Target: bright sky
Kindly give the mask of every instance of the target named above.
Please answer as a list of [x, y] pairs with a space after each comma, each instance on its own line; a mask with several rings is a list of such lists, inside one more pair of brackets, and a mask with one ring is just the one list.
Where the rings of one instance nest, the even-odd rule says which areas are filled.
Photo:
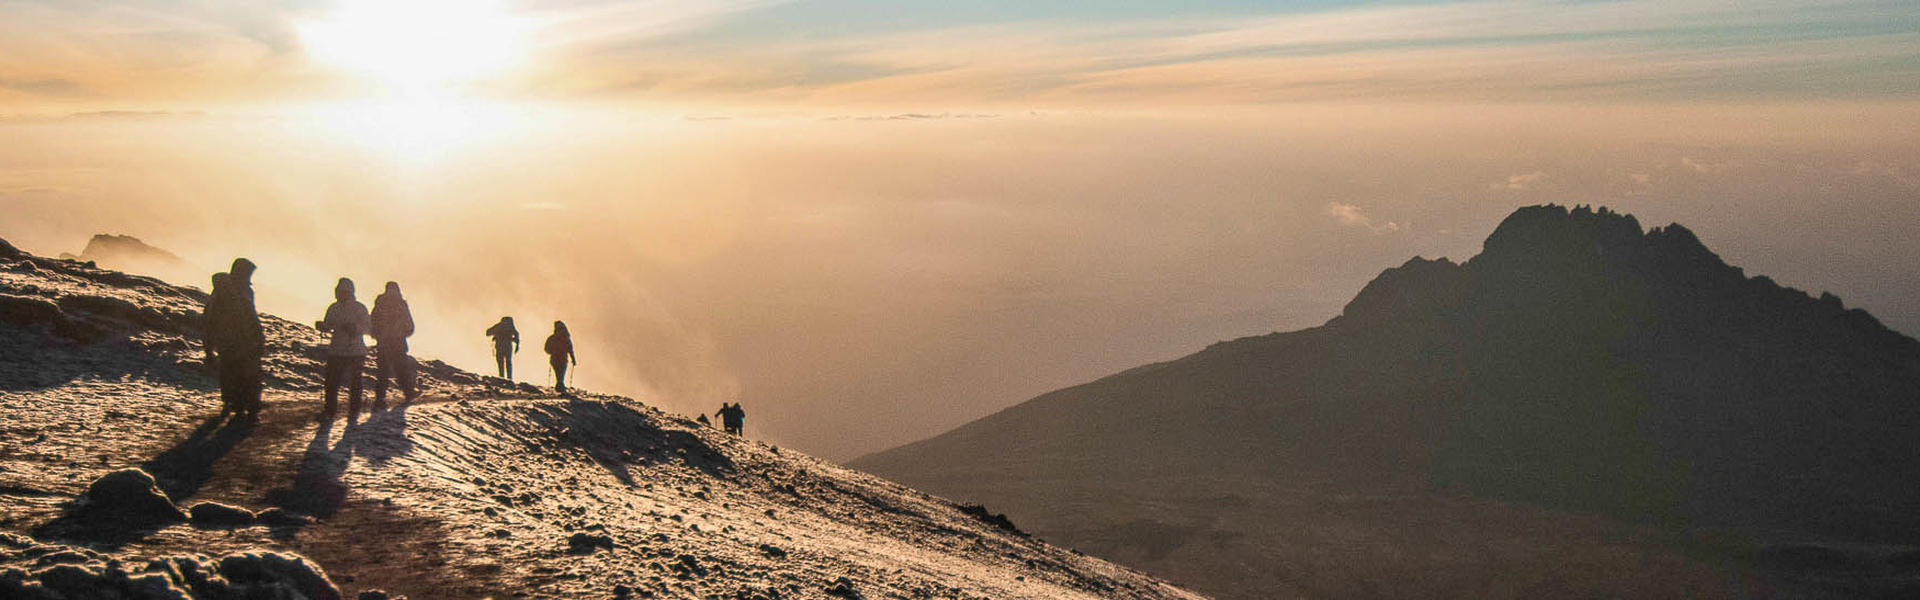
[[837, 108], [852, 105], [930, 108], [1209, 105], [1364, 99], [1525, 102], [1859, 100], [1864, 98], [1910, 100], [1920, 91], [1920, 10], [1906, 0], [1688, 0], [1393, 2], [1110, 1], [1002, 2], [671, 0], [296, 0], [0, 0], [0, 109], [32, 113], [88, 109], [215, 110], [371, 93], [376, 84], [520, 100], [649, 102], [661, 105]]
[[[0, 237], [42, 255], [76, 252], [93, 233], [130, 233], [195, 262], [177, 281], [198, 285], [237, 254], [257, 260], [263, 309], [303, 322], [319, 318], [337, 276], [402, 282], [422, 323], [413, 350], [480, 372], [492, 366], [480, 331], [507, 313], [536, 341], [553, 319], [566, 319], [581, 346], [579, 383], [689, 414], [743, 400], [754, 435], [839, 459], [928, 436], [1038, 394], [1227, 339], [1323, 324], [1372, 276], [1415, 255], [1468, 258], [1504, 214], [1526, 203], [1602, 204], [1637, 214], [1648, 225], [1682, 221], [1731, 262], [1808, 291], [1830, 290], [1907, 334], [1920, 333], [1920, 106], [1920, 6], [1909, 0], [1677, 0], [1457, 2], [1046, 1], [458, 0], [0, 0]], [[520, 356], [522, 380], [546, 378], [534, 343]]]

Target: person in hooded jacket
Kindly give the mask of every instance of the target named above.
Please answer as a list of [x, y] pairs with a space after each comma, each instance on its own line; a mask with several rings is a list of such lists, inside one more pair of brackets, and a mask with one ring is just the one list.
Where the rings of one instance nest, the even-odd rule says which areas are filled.
[[555, 321], [553, 333], [548, 337], [543, 348], [550, 358], [550, 364], [553, 369], [556, 379], [556, 392], [566, 394], [565, 379], [566, 373], [570, 359], [573, 365], [577, 365], [577, 359], [574, 355], [573, 345], [568, 329], [562, 321]]
[[205, 348], [209, 359], [216, 364], [223, 403], [223, 414], [230, 412], [239, 413], [250, 419], [257, 418], [262, 407], [264, 339], [264, 331], [255, 307], [251, 278], [256, 266], [247, 258], [236, 258], [228, 272], [214, 276], [214, 289], [204, 309]]
[[503, 316], [500, 321], [486, 330], [484, 334], [493, 339], [498, 376], [503, 379], [512, 380], [512, 356], [519, 351], [520, 338], [511, 316]]
[[355, 298], [355, 286], [349, 278], [340, 278], [335, 289], [336, 302], [329, 306], [325, 318], [316, 324], [317, 329], [331, 334], [324, 374], [325, 400], [322, 419], [330, 419], [337, 409], [338, 392], [342, 385], [350, 385], [349, 415], [348, 420], [350, 424], [356, 419], [363, 396], [362, 376], [367, 350], [363, 337], [371, 331], [371, 319], [367, 308]]
[[383, 293], [376, 297], [370, 316], [371, 334], [375, 341], [375, 411], [383, 410], [389, 381], [393, 379], [406, 398], [410, 402], [418, 397], [416, 366], [408, 351], [407, 338], [413, 334], [415, 328], [408, 304], [402, 296], [399, 285], [395, 282], [387, 282]]

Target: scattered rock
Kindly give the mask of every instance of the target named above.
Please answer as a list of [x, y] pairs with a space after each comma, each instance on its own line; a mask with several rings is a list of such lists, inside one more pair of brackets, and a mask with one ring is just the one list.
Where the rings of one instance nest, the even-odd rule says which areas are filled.
[[834, 583], [826, 587], [825, 591], [828, 595], [847, 598], [861, 598], [862, 596], [854, 586], [854, 584], [848, 577], [842, 576], [837, 579]]
[[788, 552], [776, 546], [769, 544], [763, 543], [758, 546], [760, 551], [768, 557], [784, 559], [788, 556]]
[[586, 533], [576, 533], [568, 538], [569, 554], [590, 554], [600, 549], [611, 550], [615, 548], [615, 544], [611, 537], [604, 535], [598, 535]]
[[212, 502], [201, 502], [192, 506], [189, 512], [192, 524], [197, 527], [208, 528], [221, 528], [244, 527], [252, 525], [256, 522], [256, 514], [243, 508]]
[[1007, 517], [1003, 514], [990, 512], [987, 508], [982, 505], [968, 503], [957, 507], [959, 511], [1004, 531], [1023, 537], [1032, 537], [1029, 533], [1021, 530]]
[[31, 600], [57, 600], [87, 598], [140, 600], [178, 600], [194, 598], [308, 600], [341, 600], [340, 592], [315, 565], [297, 556], [272, 553], [232, 554], [216, 562], [202, 556], [179, 556], [152, 560], [139, 570], [130, 572], [121, 562], [81, 549], [55, 549], [48, 557], [87, 556], [86, 563], [63, 563], [31, 572], [16, 567], [0, 572], [0, 598]]
[[709, 571], [696, 557], [686, 554], [678, 555], [678, 561], [671, 565], [670, 570], [682, 578], [702, 578], [708, 575]]
[[119, 517], [170, 522], [184, 521], [188, 518], [158, 487], [153, 477], [145, 471], [137, 468], [117, 471], [103, 476], [92, 483], [83, 497], [84, 502], [82, 512], [89, 516]]

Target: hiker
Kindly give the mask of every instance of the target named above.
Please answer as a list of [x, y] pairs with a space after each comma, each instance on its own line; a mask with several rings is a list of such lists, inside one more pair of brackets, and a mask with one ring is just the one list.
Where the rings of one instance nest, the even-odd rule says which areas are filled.
[[221, 368], [214, 340], [217, 327], [214, 323], [216, 314], [224, 311], [223, 303], [227, 302], [229, 273], [224, 272], [212, 274], [211, 281], [212, 285], [208, 300], [203, 311], [203, 321], [206, 335], [203, 344], [205, 364], [216, 373], [220, 387], [220, 398], [223, 405], [219, 416], [223, 418], [238, 411], [236, 400], [238, 388], [230, 382], [230, 378], [226, 370]]
[[229, 272], [214, 275], [214, 289], [204, 309], [204, 343], [208, 359], [216, 363], [223, 404], [222, 416], [237, 413], [249, 419], [256, 419], [262, 404], [262, 358], [264, 354], [264, 333], [255, 307], [251, 279], [256, 266], [246, 258], [235, 258]]
[[697, 422], [704, 427], [712, 427], [711, 422], [705, 414], [699, 414], [696, 419]]
[[569, 331], [564, 323], [560, 321], [555, 321], [553, 333], [547, 339], [543, 348], [548, 355], [556, 378], [556, 391], [564, 395], [566, 393], [565, 378], [570, 359], [573, 365], [577, 365], [577, 359], [574, 355], [574, 350]]
[[723, 407], [715, 415], [721, 417], [726, 431], [737, 436], [742, 435], [744, 426], [744, 411], [737, 402], [731, 405], [723, 403]]
[[396, 282], [387, 282], [383, 293], [376, 297], [371, 313], [371, 334], [376, 343], [374, 351], [376, 370], [374, 411], [384, 410], [389, 379], [394, 379], [408, 402], [418, 397], [415, 363], [408, 354], [407, 338], [414, 334], [414, 324], [409, 307]]
[[511, 316], [503, 316], [500, 321], [486, 330], [485, 335], [492, 338], [494, 345], [494, 352], [498, 374], [501, 379], [512, 380], [512, 355], [519, 351], [520, 338]]
[[336, 302], [329, 306], [324, 319], [316, 324], [317, 329], [331, 334], [324, 374], [325, 396], [324, 419], [336, 413], [339, 388], [344, 384], [350, 385], [349, 414], [348, 420], [351, 424], [357, 417], [363, 395], [363, 384], [361, 377], [367, 352], [363, 337], [371, 331], [371, 320], [367, 307], [355, 299], [355, 289], [352, 280], [343, 277], [338, 281], [335, 291]]

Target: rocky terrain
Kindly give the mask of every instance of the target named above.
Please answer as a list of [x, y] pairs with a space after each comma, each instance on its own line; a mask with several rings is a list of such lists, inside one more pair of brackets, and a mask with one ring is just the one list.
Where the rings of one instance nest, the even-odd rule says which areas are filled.
[[1042, 535], [1224, 598], [1397, 598], [1682, 597], [1836, 598], [1920, 596], [1920, 456], [1920, 344], [1829, 295], [1811, 296], [1726, 264], [1680, 224], [1645, 230], [1633, 217], [1599, 209], [1541, 206], [1518, 209], [1488, 237], [1481, 254], [1464, 263], [1418, 258], [1383, 272], [1325, 326], [1222, 342], [1193, 355], [1052, 392], [936, 437], [853, 461], [851, 465], [940, 494], [989, 503]]
[[268, 407], [257, 423], [218, 419], [218, 394], [200, 357], [199, 316], [203, 292], [73, 262], [30, 256], [0, 242], [0, 598], [47, 598], [794, 598], [1199, 598], [1164, 581], [1037, 540], [984, 507], [961, 505], [790, 451], [733, 436], [625, 399], [584, 393], [562, 398], [543, 388], [476, 376], [430, 360], [421, 365], [426, 396], [350, 419], [317, 420], [320, 335], [306, 327], [268, 316]]

